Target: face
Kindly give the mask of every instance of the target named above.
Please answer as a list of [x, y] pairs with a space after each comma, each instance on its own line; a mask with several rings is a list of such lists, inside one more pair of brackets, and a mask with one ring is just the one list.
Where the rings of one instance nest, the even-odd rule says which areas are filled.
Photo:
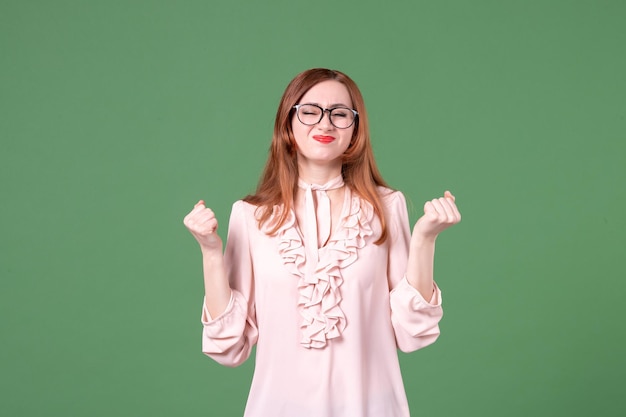
[[[307, 165], [326, 166], [333, 168], [341, 168], [341, 157], [350, 144], [354, 129], [354, 124], [348, 128], [342, 129], [336, 127], [329, 121], [329, 113], [325, 112], [321, 121], [314, 125], [306, 125], [300, 122], [295, 112], [291, 121], [293, 133], [296, 141], [298, 154], [298, 164], [302, 168]], [[346, 107], [352, 110], [353, 106], [348, 90], [344, 84], [334, 80], [329, 80], [318, 83], [306, 92], [298, 104], [315, 104], [326, 109], [337, 107]]]

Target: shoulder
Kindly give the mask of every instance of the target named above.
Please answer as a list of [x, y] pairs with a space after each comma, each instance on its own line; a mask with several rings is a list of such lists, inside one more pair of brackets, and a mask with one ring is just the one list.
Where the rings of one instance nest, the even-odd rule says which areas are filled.
[[395, 190], [385, 187], [380, 186], [376, 188], [381, 199], [383, 206], [389, 209], [400, 207], [406, 207], [406, 200], [404, 195], [401, 191]]
[[252, 211], [256, 210], [257, 206], [249, 203], [243, 200], [236, 200], [232, 205], [232, 211], [248, 211], [252, 210]]
[[257, 206], [246, 202], [242, 200], [237, 200], [232, 204], [231, 211], [231, 221], [244, 222], [254, 221], [255, 217], [255, 214], [257, 210]]
[[[238, 200], [233, 203], [231, 213], [231, 222], [234, 221], [242, 223], [245, 222], [250, 229], [260, 230], [268, 234], [274, 234], [270, 232], [275, 226], [283, 211], [283, 206], [274, 206], [267, 218], [264, 216], [266, 207], [250, 203], [243, 200]], [[292, 223], [296, 217], [292, 212], [287, 215], [286, 223]]]
[[248, 204], [242, 200], [237, 200], [232, 204], [231, 209], [231, 217], [239, 214], [239, 215], [244, 213], [246, 211]]

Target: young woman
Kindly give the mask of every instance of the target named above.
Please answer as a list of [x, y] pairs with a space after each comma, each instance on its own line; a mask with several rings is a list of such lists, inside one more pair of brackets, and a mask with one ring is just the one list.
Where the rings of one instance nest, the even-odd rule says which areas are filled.
[[183, 221], [201, 247], [204, 272], [205, 294], [202, 316], [203, 330], [202, 351], [221, 364], [234, 367], [246, 361], [256, 343], [256, 365], [245, 413], [249, 417], [396, 417], [410, 416], [396, 350], [413, 351], [433, 343], [439, 335], [438, 323], [442, 315], [441, 294], [433, 279], [434, 247], [438, 234], [462, 219], [450, 192], [425, 204], [424, 214], [410, 231], [404, 195], [387, 187], [377, 168], [373, 156], [364, 101], [356, 84], [342, 72], [317, 68], [298, 74], [285, 89], [277, 112], [270, 154], [255, 194], [233, 204], [225, 252], [216, 231], [218, 223], [212, 211], [200, 200]]

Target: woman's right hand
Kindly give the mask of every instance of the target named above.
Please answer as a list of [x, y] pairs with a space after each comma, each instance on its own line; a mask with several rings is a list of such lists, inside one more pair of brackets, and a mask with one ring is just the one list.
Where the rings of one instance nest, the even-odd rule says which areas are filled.
[[212, 252], [216, 251], [221, 253], [222, 249], [222, 240], [216, 232], [218, 225], [215, 215], [211, 209], [206, 207], [204, 201], [200, 200], [189, 213], [184, 217], [184, 224], [200, 245], [202, 252]]

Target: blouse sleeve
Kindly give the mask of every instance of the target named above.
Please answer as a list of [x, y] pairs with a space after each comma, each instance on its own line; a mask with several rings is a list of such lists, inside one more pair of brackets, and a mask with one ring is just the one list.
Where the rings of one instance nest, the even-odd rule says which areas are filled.
[[202, 352], [221, 364], [228, 366], [237, 366], [243, 363], [250, 355], [252, 348], [258, 339], [258, 332], [256, 323], [254, 299], [253, 272], [250, 250], [250, 243], [243, 201], [238, 201], [233, 205], [230, 218], [224, 260], [232, 291], [230, 301], [224, 312], [215, 318], [211, 317], [203, 301], [202, 316], [201, 320], [203, 325], [202, 346]]
[[391, 318], [398, 348], [405, 352], [411, 352], [432, 344], [438, 337], [440, 333], [438, 322], [442, 319], [443, 312], [441, 305], [441, 292], [436, 284], [431, 299], [426, 301], [417, 289], [410, 285], [406, 278], [406, 269], [411, 235], [405, 198], [401, 192], [395, 192], [388, 197], [387, 214], [390, 241], [388, 271], [390, 294]]

